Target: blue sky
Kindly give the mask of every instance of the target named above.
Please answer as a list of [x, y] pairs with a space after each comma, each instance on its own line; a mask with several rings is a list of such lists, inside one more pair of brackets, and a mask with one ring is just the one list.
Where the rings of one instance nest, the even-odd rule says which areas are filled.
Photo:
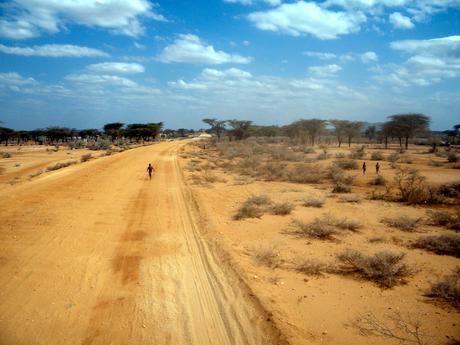
[[4, 126], [20, 129], [29, 129], [54, 125], [82, 128], [100, 128], [104, 123], [118, 121], [127, 123], [163, 121], [168, 128], [203, 128], [202, 119], [207, 117], [248, 119], [260, 124], [285, 124], [300, 118], [345, 118], [378, 123], [394, 113], [420, 112], [432, 117], [432, 129], [446, 129], [460, 122], [460, 0], [334, 0], [312, 1], [252, 0], [165, 1], [128, 0], [8, 0], [0, 2], [0, 119]]

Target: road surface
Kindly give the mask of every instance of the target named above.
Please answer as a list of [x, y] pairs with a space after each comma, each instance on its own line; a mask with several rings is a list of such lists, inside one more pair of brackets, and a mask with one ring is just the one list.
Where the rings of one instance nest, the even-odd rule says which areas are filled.
[[[95, 160], [57, 171], [33, 181], [19, 184], [0, 191], [0, 344], [66, 344], [124, 344], [175, 344], [214, 344], [271, 344], [276, 342], [263, 314], [245, 298], [245, 293], [235, 278], [225, 273], [211, 253], [199, 230], [196, 212], [192, 199], [183, 179], [177, 159], [177, 151], [183, 143], [169, 142], [140, 148]], [[151, 181], [147, 180], [146, 167], [151, 161], [157, 169]]]

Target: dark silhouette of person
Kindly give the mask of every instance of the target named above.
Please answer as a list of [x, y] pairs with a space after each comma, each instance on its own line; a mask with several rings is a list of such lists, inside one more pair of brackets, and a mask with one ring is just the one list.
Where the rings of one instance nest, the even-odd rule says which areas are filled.
[[151, 163], [150, 162], [147, 168], [147, 171], [149, 175], [149, 179], [151, 179], [152, 175], [152, 173], [154, 170], [154, 169]]
[[366, 172], [366, 167], [367, 169], [366, 165], [366, 164], [367, 163], [363, 162], [362, 169], [364, 175]]
[[377, 162], [375, 167], [376, 171], [376, 174], [379, 174], [380, 166], [379, 162]]

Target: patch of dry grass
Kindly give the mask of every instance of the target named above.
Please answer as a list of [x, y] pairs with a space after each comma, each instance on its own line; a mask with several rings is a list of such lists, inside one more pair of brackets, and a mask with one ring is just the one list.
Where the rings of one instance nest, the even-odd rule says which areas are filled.
[[323, 207], [325, 203], [325, 199], [321, 198], [310, 197], [303, 200], [303, 206], [308, 207], [312, 207], [319, 208]]
[[431, 288], [427, 296], [441, 300], [457, 308], [460, 308], [460, 267], [457, 267], [452, 274], [444, 277], [438, 281], [431, 284]]

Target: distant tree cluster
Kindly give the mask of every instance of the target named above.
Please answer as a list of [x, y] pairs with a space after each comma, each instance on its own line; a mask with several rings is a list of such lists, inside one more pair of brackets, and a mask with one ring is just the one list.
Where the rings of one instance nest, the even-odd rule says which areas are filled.
[[[301, 119], [284, 126], [262, 126], [254, 125], [251, 121], [233, 120], [219, 120], [215, 118], [207, 118], [202, 120], [209, 126], [208, 132], [216, 135], [218, 141], [224, 136], [228, 136], [229, 140], [240, 140], [252, 136], [264, 136], [268, 137], [281, 136], [285, 136], [296, 139], [305, 144], [315, 145], [321, 136], [335, 136], [339, 148], [345, 141], [350, 147], [352, 142], [358, 138], [367, 138], [368, 142], [377, 141], [383, 143], [387, 146], [390, 140], [397, 139], [401, 145], [407, 148], [410, 140], [416, 137], [426, 137], [430, 131], [429, 129], [430, 119], [427, 115], [413, 113], [399, 114], [389, 116], [387, 121], [381, 124], [371, 125], [366, 126], [364, 122], [338, 119], [322, 120], [324, 119]], [[444, 132], [444, 136], [449, 138], [448, 143], [455, 143], [460, 140], [460, 125], [456, 125], [453, 130]]]
[[27, 131], [16, 131], [12, 129], [4, 127], [0, 127], [0, 142], [5, 144], [14, 143], [18, 144], [29, 141], [32, 141], [39, 144], [52, 144], [65, 143], [73, 140], [80, 139], [91, 140], [96, 141], [100, 138], [109, 139], [113, 141], [121, 139], [127, 139], [131, 141], [148, 141], [153, 140], [158, 137], [164, 123], [131, 124], [125, 125], [124, 123], [116, 122], [104, 125], [102, 131], [98, 129], [84, 129], [80, 130], [63, 127], [50, 127], [42, 129], [38, 129]]

